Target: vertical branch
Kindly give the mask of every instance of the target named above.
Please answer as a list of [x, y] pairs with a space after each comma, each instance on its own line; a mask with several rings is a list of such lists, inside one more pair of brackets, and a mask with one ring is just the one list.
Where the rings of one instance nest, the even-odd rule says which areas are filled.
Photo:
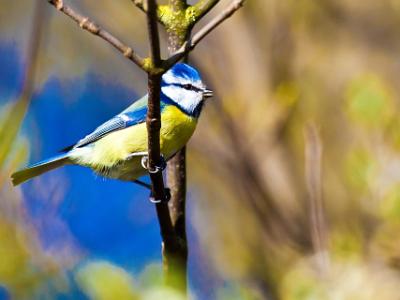
[[160, 55], [160, 46], [158, 30], [157, 23], [157, 4], [155, 0], [147, 0], [147, 22], [149, 39], [150, 49], [150, 57], [154, 68], [159, 68], [161, 60]]
[[322, 166], [321, 168], [322, 147], [318, 132], [314, 124], [310, 124], [306, 127], [305, 134], [305, 173], [310, 205], [310, 217], [311, 237], [314, 250], [317, 255], [318, 261], [321, 271], [327, 271], [329, 264], [329, 259], [327, 255], [327, 233], [325, 221], [322, 194], [321, 178], [322, 176], [321, 172]]
[[[171, 190], [171, 199], [169, 205], [172, 223], [179, 242], [175, 258], [177, 263], [176, 267], [180, 275], [181, 288], [186, 292], [187, 280], [187, 265], [188, 249], [186, 231], [186, 215], [185, 211], [186, 205], [186, 147], [184, 147], [169, 161], [167, 173], [168, 185]], [[206, 1], [200, 1], [194, 8], [199, 13], [196, 20], [192, 23], [182, 27], [182, 24], [165, 24], [168, 35], [168, 49], [171, 56], [167, 62], [167, 68], [181, 59], [187, 61], [187, 57], [190, 50], [194, 48], [196, 44], [243, 5], [244, 0], [239, 0], [233, 1], [224, 12], [214, 19], [195, 35], [195, 41], [186, 47], [193, 27], [197, 21], [213, 8], [219, 1], [215, 0], [210, 0]], [[188, 5], [186, 0], [169, 0], [169, 7], [173, 14], [180, 15], [185, 14]]]
[[179, 243], [175, 257], [176, 257], [176, 268], [178, 276], [177, 281], [179, 284], [182, 291], [186, 292], [187, 286], [187, 270], [188, 248], [186, 230], [186, 147], [184, 147], [176, 153], [176, 154], [168, 163], [167, 175], [168, 185], [171, 191], [171, 199], [169, 203], [169, 209], [173, 226]]
[[[176, 153], [176, 154], [168, 163], [167, 175], [168, 185], [171, 190], [171, 199], [169, 203], [169, 207], [171, 218], [180, 246], [177, 253], [176, 258], [177, 263], [176, 267], [178, 271], [181, 290], [186, 293], [187, 287], [187, 268], [188, 250], [186, 230], [186, 151], [186, 147], [184, 147]], [[170, 53], [173, 53], [183, 45], [185, 41], [190, 35], [190, 30], [186, 28], [185, 32], [178, 34], [168, 30], [168, 49]], [[170, 0], [169, 4], [172, 10], [176, 12], [185, 10], [187, 6], [186, 0]]]
[[[190, 32], [188, 29], [187, 25], [185, 25], [182, 18], [185, 14], [186, 9], [188, 5], [186, 0], [169, 0], [169, 5], [171, 13], [174, 16], [169, 24], [165, 24], [168, 35], [168, 49], [170, 53], [172, 53], [181, 47], [186, 40], [189, 36]], [[174, 17], [176, 20], [175, 22], [173, 21]]]
[[[161, 75], [151, 71], [148, 75], [148, 110], [146, 122], [148, 133], [148, 142], [149, 170], [153, 170], [160, 165], [160, 140], [159, 142], [161, 125], [160, 108], [160, 93]], [[156, 5], [155, 0], [148, 0], [147, 3], [148, 8], [147, 15], [148, 32], [150, 48], [150, 56], [152, 68], [156, 69], [160, 67], [160, 50], [158, 32], [156, 20]], [[150, 171], [150, 175], [152, 182], [152, 191], [156, 200], [164, 199], [164, 185], [162, 175], [160, 172], [154, 173]]]
[[[148, 133], [148, 166], [149, 170], [155, 170], [160, 164], [160, 130], [161, 126], [160, 103], [161, 73], [156, 71], [160, 69], [161, 62], [156, 10], [157, 5], [155, 0], [147, 0], [147, 22], [149, 34], [150, 52], [151, 63], [153, 71], [148, 73], [148, 110], [146, 122]], [[171, 286], [174, 286], [175, 268], [172, 264], [174, 260], [172, 256], [174, 255], [177, 244], [175, 232], [173, 226], [169, 212], [168, 204], [162, 201], [156, 204], [156, 208], [163, 244], [162, 250], [163, 252], [163, 265], [166, 283]], [[162, 172], [150, 172], [150, 176], [152, 183], [152, 192], [155, 199], [160, 200], [165, 200], [165, 192]]]

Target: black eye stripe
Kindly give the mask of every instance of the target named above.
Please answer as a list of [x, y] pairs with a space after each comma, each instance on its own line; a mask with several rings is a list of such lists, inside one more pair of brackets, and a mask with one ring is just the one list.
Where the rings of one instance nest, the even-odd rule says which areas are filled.
[[180, 87], [185, 89], [194, 91], [198, 92], [202, 92], [203, 90], [191, 84], [181, 84], [175, 83], [171, 85], [175, 86]]

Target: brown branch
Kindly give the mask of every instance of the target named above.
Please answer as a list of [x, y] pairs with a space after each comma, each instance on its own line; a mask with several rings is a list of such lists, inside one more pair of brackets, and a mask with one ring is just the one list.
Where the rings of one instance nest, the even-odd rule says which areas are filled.
[[165, 69], [168, 69], [181, 59], [188, 53], [193, 50], [200, 41], [216, 28], [224, 21], [230, 17], [238, 10], [241, 8], [246, 0], [234, 0], [228, 7], [213, 19], [195, 34], [192, 39], [184, 43], [180, 49], [179, 49], [165, 61], [164, 66]]
[[150, 56], [152, 65], [156, 68], [161, 68], [160, 46], [158, 30], [157, 21], [157, 5], [155, 0], [147, 0], [147, 22], [149, 39], [150, 51]]
[[133, 62], [143, 70], [148, 71], [145, 66], [145, 60], [138, 55], [132, 48], [126, 45], [113, 35], [96, 24], [87, 17], [84, 16], [75, 11], [70, 7], [64, 4], [62, 0], [48, 0], [49, 3], [56, 7], [56, 9], [62, 12], [66, 15], [72, 19], [83, 29], [103, 39], [109, 43], [118, 50], [126, 57]]
[[[163, 200], [156, 204], [156, 209], [162, 238], [163, 244], [163, 264], [166, 283], [170, 286], [177, 287], [175, 283], [176, 273], [176, 254], [179, 248], [179, 243], [172, 223], [168, 205], [165, 201], [165, 192], [162, 171], [157, 172], [150, 172], [150, 176], [152, 183], [152, 193], [156, 200]], [[148, 166], [149, 170], [153, 170], [161, 164], [160, 155], [160, 130], [161, 126], [160, 105], [161, 73], [150, 73], [148, 75], [148, 110], [146, 123], [148, 132], [148, 157], [149, 155]], [[156, 0], [147, 0], [147, 21], [149, 36], [151, 64], [153, 69], [157, 70], [161, 68], [160, 48], [157, 24], [157, 7]]]
[[[186, 231], [186, 151], [186, 147], [184, 147], [175, 154], [173, 158], [168, 161], [167, 176], [168, 187], [170, 188], [171, 194], [171, 198], [169, 202], [169, 210], [172, 222], [178, 243], [174, 254], [173, 267], [175, 271], [174, 281], [172, 285], [182, 292], [185, 296], [187, 293], [187, 274], [188, 252], [188, 247]], [[179, 33], [177, 31], [167, 30], [168, 40], [168, 50], [170, 54], [174, 53], [178, 49], [179, 49], [189, 36], [192, 28], [192, 26], [181, 29], [184, 31]], [[186, 1], [174, 1], [170, 0], [169, 5], [173, 11], [177, 12], [185, 10], [188, 6]]]
[[[145, 0], [131, 0], [135, 6], [141, 10], [142, 12], [147, 13], [147, 4]], [[157, 20], [160, 24], [164, 25], [161, 20], [160, 14], [159, 16], [157, 13]], [[157, 10], [158, 12], [158, 7]]]
[[[160, 89], [161, 79], [160, 75], [148, 74], [148, 109], [146, 122], [148, 134], [148, 166], [149, 170], [155, 170], [156, 166], [160, 166], [160, 147], [159, 136], [161, 124], [160, 111]], [[174, 231], [169, 213], [168, 206], [164, 201], [156, 204], [157, 213], [162, 239], [166, 248], [170, 240], [173, 240]], [[150, 172], [150, 176], [152, 183], [152, 193], [154, 198], [161, 201], [165, 200], [165, 192], [163, 179], [161, 171], [156, 173]]]
[[200, 0], [193, 6], [198, 13], [196, 17], [196, 23], [210, 11], [214, 6], [220, 2], [220, 0]]
[[[148, 134], [148, 164], [149, 170], [153, 170], [161, 164], [160, 155], [160, 130], [161, 126], [160, 105], [161, 74], [148, 74], [148, 109], [146, 122]], [[148, 0], [147, 23], [149, 36], [150, 52], [151, 63], [154, 68], [158, 68], [161, 62], [160, 55], [160, 50], [158, 32], [156, 20], [156, 4], [155, 0]], [[161, 172], [150, 172], [150, 176], [152, 181], [152, 192], [156, 200], [164, 200], [165, 196], [163, 178]], [[168, 212], [167, 216], [162, 215], [159, 219], [162, 234], [164, 239], [164, 234], [162, 233], [168, 234], [173, 231], [173, 229]], [[161, 205], [157, 205], [157, 214], [159, 211], [158, 207], [168, 207], [165, 205]], [[167, 229], [163, 229], [165, 225]]]

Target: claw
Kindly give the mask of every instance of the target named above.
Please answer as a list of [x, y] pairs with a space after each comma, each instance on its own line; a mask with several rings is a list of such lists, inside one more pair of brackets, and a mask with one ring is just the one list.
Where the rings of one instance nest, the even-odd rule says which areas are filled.
[[163, 199], [155, 199], [153, 192], [151, 192], [149, 198], [150, 202], [157, 204], [157, 203], [161, 203], [163, 202], [168, 203], [171, 198], [171, 192], [169, 188], [165, 188], [164, 190], [164, 194], [165, 198]]
[[162, 171], [161, 172], [166, 168], [167, 164], [165, 159], [163, 155], [161, 153], [160, 158], [160, 163], [157, 167], [156, 165], [152, 171], [149, 167], [149, 159], [147, 155], [142, 156], [141, 160], [141, 164], [143, 168], [149, 171], [149, 173], [153, 173], [152, 174]]
[[165, 196], [164, 200], [156, 200], [153, 194], [151, 184], [149, 184], [139, 180], [134, 180], [133, 182], [137, 184], [150, 190], [150, 197], [149, 195], [150, 202], [154, 203], [169, 202], [169, 201], [171, 198], [171, 190], [168, 188], [164, 188], [164, 196]]
[[[146, 155], [142, 156], [141, 160], [141, 164], [143, 168], [147, 170], [150, 174], [154, 174], [160, 172], [161, 172], [166, 168], [167, 164], [165, 159], [163, 155], [161, 153], [160, 157], [160, 161], [159, 165], [154, 166], [154, 169], [150, 169], [149, 166], [149, 160], [148, 155]], [[158, 203], [167, 202], [169, 201], [171, 197], [171, 193], [169, 188], [165, 188], [164, 191], [164, 199], [156, 199], [152, 191], [151, 192], [149, 198], [151, 203]], [[140, 183], [136, 181], [136, 183], [143, 185], [141, 186], [150, 187], [146, 184], [145, 186], [141, 181]], [[150, 188], [151, 189], [151, 185]]]
[[149, 160], [147, 155], [143, 155], [145, 156], [142, 156], [141, 160], [141, 164], [143, 168], [147, 170], [148, 168], [148, 162]]

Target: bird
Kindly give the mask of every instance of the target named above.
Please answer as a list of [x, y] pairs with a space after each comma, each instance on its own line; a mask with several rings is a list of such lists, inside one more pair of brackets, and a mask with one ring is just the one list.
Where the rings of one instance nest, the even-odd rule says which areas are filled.
[[[77, 165], [91, 168], [97, 174], [104, 177], [126, 181], [136, 181], [139, 177], [148, 174], [142, 159], [147, 157], [148, 142], [146, 122], [148, 95], [145, 95], [123, 111], [101, 125], [73, 145], [62, 149], [59, 154], [34, 164], [12, 174], [11, 179], [14, 186], [18, 185], [42, 174], [65, 165]], [[160, 150], [163, 164], [182, 148], [186, 145], [195, 130], [200, 115], [206, 99], [212, 97], [213, 93], [203, 82], [198, 71], [193, 67], [184, 63], [178, 63], [161, 76], [160, 107], [161, 118], [160, 139]]]

